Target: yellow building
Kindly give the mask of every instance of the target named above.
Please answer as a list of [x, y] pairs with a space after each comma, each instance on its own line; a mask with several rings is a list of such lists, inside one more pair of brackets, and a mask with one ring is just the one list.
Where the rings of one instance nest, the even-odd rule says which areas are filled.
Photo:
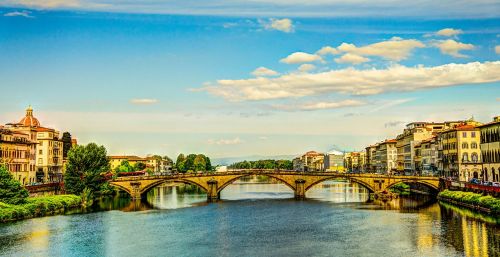
[[377, 169], [377, 164], [376, 155], [378, 144], [374, 144], [376, 145], [371, 145], [365, 148], [365, 155], [364, 153], [365, 158], [364, 162], [365, 164], [363, 168], [363, 171], [366, 172], [375, 172]]
[[440, 132], [463, 124], [476, 126], [481, 124], [471, 119], [470, 120], [458, 121], [449, 121], [436, 123], [434, 122], [415, 122], [407, 124], [407, 125], [402, 134], [398, 135], [396, 139], [397, 141], [396, 147], [397, 149], [397, 170], [400, 172], [413, 172], [417, 170], [415, 166], [415, 146], [424, 140], [428, 139]]
[[481, 140], [480, 129], [472, 125], [463, 125], [444, 131], [439, 134], [442, 153], [442, 158], [444, 175], [448, 177], [452, 177], [461, 181], [467, 181], [472, 178], [483, 179], [481, 160], [481, 155], [480, 144]]
[[324, 168], [324, 154], [313, 151], [309, 151], [299, 157], [296, 157], [293, 161], [294, 170], [301, 171], [322, 171]]
[[32, 158], [29, 164], [35, 166], [34, 174], [30, 174], [29, 178], [34, 180], [29, 182], [45, 183], [55, 181], [60, 181], [62, 178], [63, 167], [62, 152], [62, 143], [59, 137], [59, 132], [54, 129], [42, 127], [38, 119], [33, 114], [33, 110], [30, 105], [26, 110], [26, 115], [19, 122], [6, 124], [7, 125], [6, 129], [19, 133], [26, 134], [30, 140], [37, 144], [31, 149]]
[[397, 140], [393, 139], [389, 140], [386, 140], [376, 145], [375, 162], [376, 172], [382, 174], [393, 174], [396, 169], [397, 156], [397, 152], [396, 145]]
[[350, 152], [345, 154], [344, 157], [344, 164], [346, 171], [351, 172], [362, 172], [364, 168], [366, 156], [364, 151], [360, 151], [362, 152]]
[[13, 174], [14, 178], [21, 182], [21, 184], [25, 185], [36, 182], [35, 173], [35, 166], [32, 161], [34, 157], [33, 153], [36, 143], [30, 140], [29, 135], [22, 133], [2, 128], [0, 128], [0, 165], [5, 165], [8, 170]]
[[146, 165], [147, 164], [147, 160], [148, 159], [137, 156], [130, 155], [130, 156], [124, 155], [126, 156], [108, 156], [110, 163], [111, 170], [113, 171], [118, 167], [120, 166], [123, 161], [126, 161], [132, 166], [136, 165], [138, 163], [142, 163]]
[[489, 181], [500, 182], [500, 116], [496, 116], [492, 122], [479, 126], [480, 130], [481, 138], [480, 146], [483, 164], [483, 173], [485, 181]]
[[37, 135], [37, 140], [38, 142], [36, 150], [36, 158], [37, 176], [41, 177], [43, 173], [44, 182], [55, 181], [61, 181], [63, 173], [63, 144], [59, 137], [59, 131], [49, 128], [39, 127], [36, 129]]

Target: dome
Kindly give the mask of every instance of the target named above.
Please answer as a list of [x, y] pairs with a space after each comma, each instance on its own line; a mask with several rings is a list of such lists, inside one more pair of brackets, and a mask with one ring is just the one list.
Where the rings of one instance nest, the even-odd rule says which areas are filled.
[[31, 106], [29, 106], [26, 110], [26, 115], [24, 118], [23, 117], [19, 123], [20, 125], [30, 127], [39, 127], [40, 125], [40, 121], [39, 123], [38, 119], [33, 116], [33, 110]]

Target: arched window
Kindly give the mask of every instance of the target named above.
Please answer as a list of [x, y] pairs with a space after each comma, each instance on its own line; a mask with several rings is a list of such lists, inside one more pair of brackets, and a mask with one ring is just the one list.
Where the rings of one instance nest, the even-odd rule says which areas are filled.
[[468, 154], [469, 153], [463, 153], [462, 160], [462, 162], [468, 162], [469, 161]]
[[477, 143], [473, 142], [472, 144], [471, 142], [471, 148], [473, 149], [477, 149]]
[[475, 163], [479, 162], [478, 161], [478, 154], [476, 153], [472, 153], [471, 156], [471, 161]]

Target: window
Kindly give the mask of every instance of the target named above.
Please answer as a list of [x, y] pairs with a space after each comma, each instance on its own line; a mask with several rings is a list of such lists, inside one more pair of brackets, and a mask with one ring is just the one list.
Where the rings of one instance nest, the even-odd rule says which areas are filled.
[[468, 154], [467, 153], [463, 153], [462, 160], [462, 162], [468, 162], [469, 161], [468, 158]]
[[471, 137], [475, 138], [476, 136], [476, 132], [471, 132]]
[[42, 158], [39, 158], [38, 161], [38, 165], [42, 165], [43, 163], [43, 162]]
[[473, 142], [472, 144], [471, 142], [471, 149], [477, 149], [477, 143]]
[[462, 142], [462, 148], [464, 149], [468, 149], [468, 143], [464, 142], [463, 144]]
[[462, 137], [466, 138], [467, 136], [467, 132], [462, 132]]
[[40, 148], [39, 153], [40, 155], [44, 153], [43, 152]]
[[478, 161], [478, 154], [476, 153], [472, 153], [471, 158], [472, 162], [477, 163]]

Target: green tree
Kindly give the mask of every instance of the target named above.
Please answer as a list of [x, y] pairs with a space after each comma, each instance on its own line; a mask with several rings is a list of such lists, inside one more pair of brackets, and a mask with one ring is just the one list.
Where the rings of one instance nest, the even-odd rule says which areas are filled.
[[164, 161], [165, 161], [169, 164], [173, 164], [173, 160], [169, 157], [168, 156], [164, 156], [162, 157]]
[[184, 166], [185, 171], [183, 172], [191, 172], [195, 170], [194, 163], [194, 161], [197, 155], [194, 154], [190, 154], [186, 156], [185, 167]]
[[68, 193], [80, 195], [86, 187], [92, 192], [94, 196], [99, 194], [102, 186], [106, 184], [104, 176], [109, 170], [110, 166], [107, 156], [107, 152], [104, 146], [99, 146], [93, 142], [85, 146], [77, 146], [72, 148], [68, 153], [68, 159], [65, 176], [65, 188]]
[[184, 173], [186, 171], [185, 168], [185, 163], [186, 159], [184, 155], [184, 154], [181, 153], [177, 158], [176, 163], [176, 167], [178, 172]]
[[134, 171], [141, 171], [145, 169], [146, 169], [146, 164], [145, 164], [141, 162], [136, 162], [138, 163], [135, 163], [134, 167]]
[[206, 171], [207, 164], [206, 162], [206, 158], [204, 155], [200, 154], [197, 154], [193, 162], [193, 170], [196, 171]]
[[11, 173], [7, 170], [5, 166], [0, 165], [0, 202], [11, 204], [21, 204], [26, 202], [26, 199], [29, 195], [27, 190], [21, 186], [20, 182], [14, 179]]
[[70, 133], [68, 132], [64, 132], [62, 136], [63, 150], [63, 158], [66, 158], [67, 156], [68, 151], [71, 149], [72, 145], [72, 137]]
[[116, 172], [114, 173], [129, 172], [133, 172], [134, 170], [134, 166], [133, 168], [127, 160], [125, 160], [120, 163], [120, 166], [116, 167], [114, 171]]
[[215, 168], [212, 167], [210, 158], [208, 156], [204, 156], [205, 158], [206, 167], [205, 168], [206, 171], [211, 171]]

